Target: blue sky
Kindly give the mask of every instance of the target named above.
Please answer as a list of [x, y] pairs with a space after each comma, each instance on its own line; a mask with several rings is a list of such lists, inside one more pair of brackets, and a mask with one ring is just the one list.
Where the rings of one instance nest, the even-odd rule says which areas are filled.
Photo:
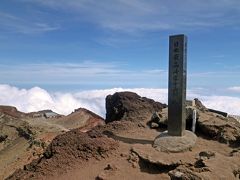
[[167, 88], [168, 52], [168, 35], [185, 33], [188, 37], [188, 89], [207, 94], [228, 95], [240, 97], [240, 63], [239, 59], [240, 37], [240, 0], [187, 0], [183, 1], [175, 0], [168, 1], [162, 0], [30, 0], [0, 0], [0, 84], [8, 84], [21, 88], [29, 88], [38, 86], [49, 91], [73, 91], [95, 89], [103, 89], [119, 87], [126, 88]]

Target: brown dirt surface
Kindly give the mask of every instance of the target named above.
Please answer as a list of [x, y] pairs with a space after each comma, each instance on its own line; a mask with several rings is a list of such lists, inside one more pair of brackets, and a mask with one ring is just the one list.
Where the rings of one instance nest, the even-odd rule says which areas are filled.
[[[240, 172], [240, 149], [232, 147], [226, 144], [200, 136], [198, 136], [196, 145], [188, 151], [180, 153], [166, 153], [155, 150], [152, 146], [155, 137], [163, 130], [157, 129], [151, 129], [146, 127], [140, 126], [136, 123], [127, 121], [115, 121], [104, 126], [93, 128], [96, 129], [85, 134], [81, 133], [77, 130], [71, 131], [57, 137], [48, 148], [43, 158], [36, 163], [31, 165], [26, 168], [15, 173], [8, 179], [35, 179], [82, 179], [86, 180], [97, 179], [118, 180], [147, 179], [151, 180], [160, 179], [223, 179], [229, 180], [234, 179], [238, 179]], [[98, 148], [105, 149], [106, 155], [99, 155]], [[105, 137], [103, 134], [107, 135], [109, 138]]]

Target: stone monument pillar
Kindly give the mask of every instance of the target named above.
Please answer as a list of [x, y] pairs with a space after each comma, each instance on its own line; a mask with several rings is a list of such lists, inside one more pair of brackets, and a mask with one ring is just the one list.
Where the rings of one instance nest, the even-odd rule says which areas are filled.
[[186, 73], [187, 65], [187, 37], [184, 35], [174, 35], [169, 37], [169, 73], [168, 96], [168, 134], [171, 136], [183, 136], [185, 131], [186, 121], [186, 81], [187, 71]]
[[195, 134], [190, 131], [185, 130], [186, 122], [186, 80], [187, 58], [187, 37], [184, 35], [176, 35], [170, 36], [169, 43], [169, 76], [168, 99], [168, 131], [165, 131], [155, 138], [153, 146], [156, 150], [166, 152], [180, 152], [185, 151], [191, 149], [195, 145], [197, 138]]

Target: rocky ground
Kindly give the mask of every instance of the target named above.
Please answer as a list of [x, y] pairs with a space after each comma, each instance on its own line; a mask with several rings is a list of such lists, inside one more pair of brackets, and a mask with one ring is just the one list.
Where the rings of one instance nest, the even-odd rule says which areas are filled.
[[47, 118], [43, 116], [44, 113], [50, 111], [45, 111], [29, 113], [28, 114], [20, 112], [14, 107], [6, 106], [0, 106], [0, 179], [7, 177], [17, 169], [22, 168], [25, 164], [29, 163], [34, 159], [39, 158], [53, 139], [58, 135], [62, 134], [74, 128], [78, 127], [81, 131], [85, 132], [97, 125], [104, 124], [104, 120], [100, 117], [93, 113], [87, 110], [83, 109], [79, 109], [67, 116], [58, 115], [52, 118]]
[[119, 93], [112, 96], [108, 96], [106, 104], [111, 104], [111, 106], [107, 106], [107, 124], [104, 126], [97, 126], [88, 132], [84, 133], [78, 128], [57, 136], [53, 140], [42, 155], [37, 159], [26, 165], [11, 175], [6, 179], [96, 179], [100, 180], [109, 179], [173, 179], [227, 179], [239, 179], [240, 171], [240, 144], [239, 140], [240, 130], [240, 123], [233, 118], [224, 117], [218, 114], [210, 112], [202, 105], [196, 106], [198, 117], [196, 129], [197, 141], [196, 145], [189, 150], [179, 153], [160, 152], [152, 147], [154, 139], [162, 132], [166, 130], [166, 126], [156, 126], [151, 128], [147, 125], [155, 111], [162, 112], [166, 105], [141, 97], [133, 93], [128, 92], [126, 93]]

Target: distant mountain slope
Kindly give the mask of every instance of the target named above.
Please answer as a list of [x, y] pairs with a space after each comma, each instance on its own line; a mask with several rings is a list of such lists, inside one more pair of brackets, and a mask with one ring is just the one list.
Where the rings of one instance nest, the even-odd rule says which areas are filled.
[[79, 131], [85, 132], [89, 130], [95, 126], [104, 124], [104, 119], [90, 111], [86, 109], [80, 108], [74, 111], [74, 112], [67, 116], [60, 115], [50, 110], [43, 110], [38, 112], [24, 113], [17, 110], [17, 108], [10, 106], [0, 106], [0, 179], [3, 179], [17, 169], [37, 158], [40, 156], [48, 145], [56, 136], [64, 133], [72, 129], [79, 128]]
[[18, 118], [26, 116], [26, 113], [25, 113], [18, 111], [16, 107], [10, 106], [0, 105], [0, 111], [1, 113], [9, 115], [13, 117]]
[[78, 127], [83, 128], [84, 126], [87, 130], [88, 129], [97, 125], [103, 125], [104, 123], [104, 119], [96, 114], [84, 108], [81, 108], [77, 109], [72, 113], [66, 116], [63, 116], [59, 118], [56, 118], [52, 119], [51, 123], [54, 123], [62, 126], [68, 129], [73, 129]]
[[35, 118], [40, 118], [38, 117], [42, 118], [40, 117], [47, 118], [60, 117], [64, 116], [59, 114], [55, 112], [54, 112], [51, 110], [40, 110], [42, 111], [34, 112], [27, 113], [27, 117], [28, 116]]

